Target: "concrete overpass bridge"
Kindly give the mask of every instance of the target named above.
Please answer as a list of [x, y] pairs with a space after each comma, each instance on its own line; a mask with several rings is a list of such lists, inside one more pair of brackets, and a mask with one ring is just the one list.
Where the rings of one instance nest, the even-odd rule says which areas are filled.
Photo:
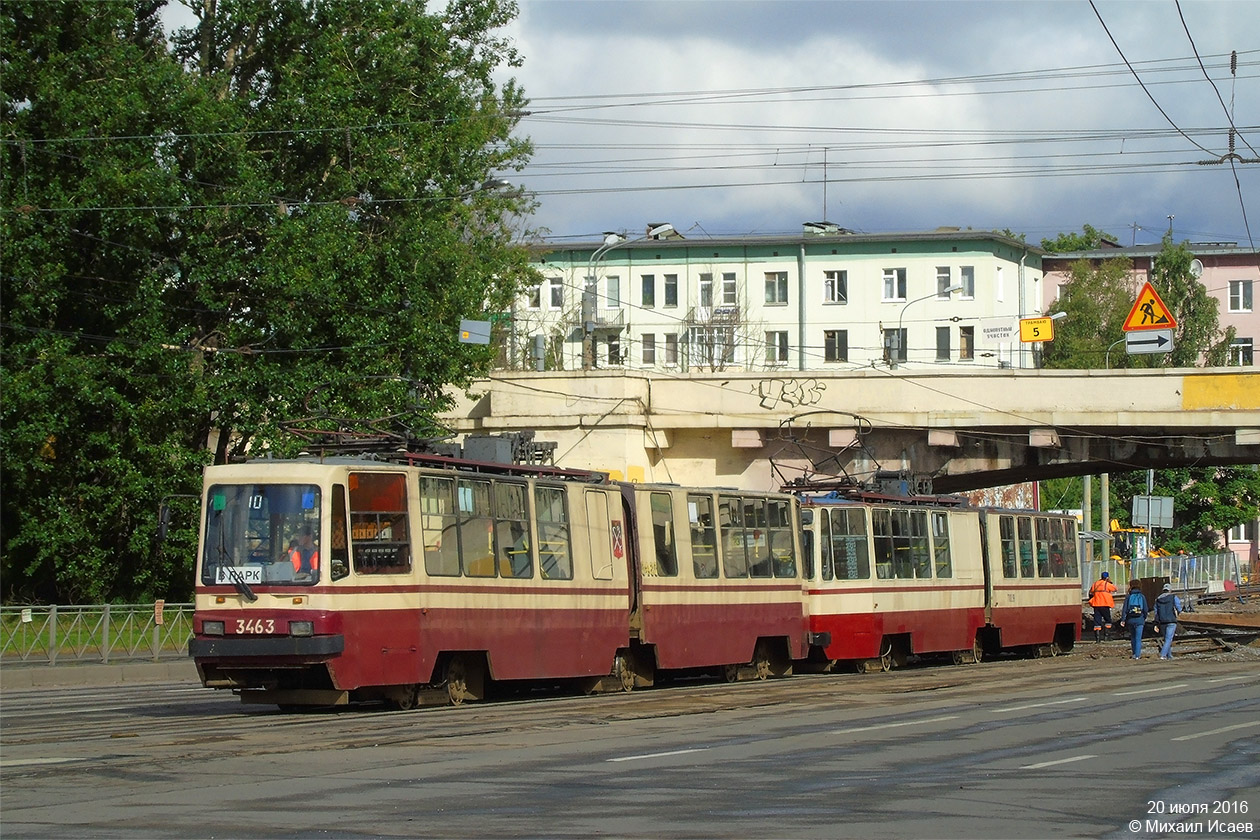
[[766, 489], [794, 479], [868, 478], [878, 471], [906, 472], [918, 477], [921, 490], [949, 493], [1055, 477], [1152, 468], [1260, 463], [1260, 371], [1237, 368], [1098, 371], [941, 369], [929, 371], [873, 369], [839, 372], [735, 372], [656, 374], [641, 371], [501, 372], [479, 383], [443, 419], [457, 434], [474, 435], [533, 430], [538, 441], [555, 441], [554, 461], [560, 466], [602, 469], [635, 480]]

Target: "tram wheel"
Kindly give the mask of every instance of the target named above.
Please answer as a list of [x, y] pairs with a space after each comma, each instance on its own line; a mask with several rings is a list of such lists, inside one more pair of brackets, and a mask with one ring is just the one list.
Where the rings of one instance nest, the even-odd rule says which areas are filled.
[[480, 672], [478, 664], [473, 662], [467, 654], [456, 654], [451, 656], [446, 665], [444, 677], [448, 700], [451, 705], [460, 705], [466, 700], [475, 700], [481, 698], [484, 675]]
[[631, 661], [628, 654], [624, 652], [618, 652], [614, 660], [613, 675], [617, 680], [622, 692], [628, 693], [633, 690], [635, 681], [635, 672]]
[[766, 680], [770, 678], [772, 674], [772, 670], [771, 656], [768, 644], [763, 640], [757, 643], [755, 650], [752, 664], [753, 668], [753, 677], [758, 680]]
[[894, 666], [894, 647], [892, 638], [884, 637], [881, 642], [881, 647], [879, 657], [879, 669], [884, 672], [888, 672], [892, 670]]

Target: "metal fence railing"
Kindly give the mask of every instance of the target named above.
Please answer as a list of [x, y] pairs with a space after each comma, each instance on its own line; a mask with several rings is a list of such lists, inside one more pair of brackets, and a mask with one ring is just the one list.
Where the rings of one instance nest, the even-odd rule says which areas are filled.
[[1207, 590], [1213, 581], [1223, 584], [1227, 579], [1237, 585], [1244, 585], [1243, 568], [1234, 552], [1223, 552], [1204, 555], [1177, 555], [1165, 557], [1148, 557], [1125, 562], [1113, 559], [1099, 559], [1082, 563], [1082, 599], [1086, 600], [1091, 585], [1105, 571], [1110, 572], [1110, 578], [1121, 591], [1125, 590], [1131, 578], [1167, 577], [1176, 591]]
[[133, 605], [53, 605], [22, 607], [0, 607], [0, 663], [33, 662], [54, 665], [60, 662], [98, 662], [175, 659], [187, 656], [188, 641], [192, 634], [193, 604], [168, 604], [160, 601], [153, 604]]

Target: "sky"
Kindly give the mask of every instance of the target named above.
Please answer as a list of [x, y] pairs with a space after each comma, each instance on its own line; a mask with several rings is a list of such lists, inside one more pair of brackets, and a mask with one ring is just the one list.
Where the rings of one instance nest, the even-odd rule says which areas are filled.
[[[1126, 245], [1158, 243], [1171, 224], [1174, 241], [1231, 242], [1250, 248], [1260, 239], [1260, 163], [1231, 162], [1226, 156], [1230, 123], [1237, 127], [1235, 154], [1260, 160], [1260, 4], [1250, 0], [1025, 0], [1021, 2], [823, 0], [819, 2], [732, 0], [519, 0], [520, 16], [503, 34], [511, 37], [524, 62], [512, 71], [531, 103], [517, 130], [535, 142], [534, 158], [524, 171], [498, 174], [535, 195], [540, 206], [529, 224], [551, 242], [592, 241], [608, 230], [640, 236], [651, 223], [668, 222], [687, 237], [796, 233], [804, 222], [826, 220], [862, 233], [923, 231], [947, 226], [1023, 233], [1032, 244], [1091, 223]], [[1231, 74], [1230, 51], [1237, 51], [1236, 74]]]

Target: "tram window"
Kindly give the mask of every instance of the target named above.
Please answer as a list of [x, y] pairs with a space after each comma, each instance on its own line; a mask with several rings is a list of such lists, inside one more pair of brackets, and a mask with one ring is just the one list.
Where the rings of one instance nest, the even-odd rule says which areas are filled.
[[456, 485], [457, 497], [459, 541], [464, 574], [471, 577], [496, 577], [494, 530], [491, 501], [491, 483], [486, 480], [459, 479]]
[[332, 516], [330, 538], [330, 574], [333, 581], [341, 579], [349, 575], [349, 557], [348, 522], [346, 498], [346, 489], [344, 485], [334, 484], [332, 496]]
[[456, 576], [461, 575], [457, 520], [453, 498], [454, 481], [449, 478], [422, 475], [420, 483], [421, 524], [426, 573], [436, 576]]
[[952, 578], [952, 564], [948, 514], [944, 512], [934, 512], [931, 514], [932, 524], [933, 550], [935, 565], [935, 577], [940, 578]]
[[[319, 486], [300, 484], [246, 484], [242, 485], [212, 485], [207, 492], [206, 530], [204, 536], [204, 554], [201, 565], [201, 582], [208, 585], [229, 585], [239, 580], [249, 583], [293, 583], [310, 586], [319, 580], [319, 546], [316, 542], [321, 534], [321, 492]], [[298, 535], [309, 530], [312, 550], [306, 558], [312, 572], [304, 572], [299, 579], [291, 560]]]
[[1037, 573], [1039, 577], [1046, 578], [1052, 577], [1050, 558], [1050, 546], [1051, 542], [1050, 527], [1050, 519], [1043, 517], [1035, 518], [1036, 546]]
[[930, 543], [928, 531], [928, 518], [927, 511], [920, 510], [908, 511], [910, 515], [910, 555], [913, 577], [920, 579], [930, 579], [932, 575], [932, 560]]
[[895, 555], [893, 533], [892, 510], [881, 508], [872, 510], [873, 540], [874, 544], [877, 578], [882, 579], [891, 579], [893, 575], [893, 563]]
[[1002, 514], [999, 518], [1000, 547], [1002, 562], [1003, 577], [1009, 579], [1017, 578], [1017, 544], [1014, 517]]
[[573, 576], [572, 556], [570, 538], [570, 522], [566, 507], [564, 488], [535, 486], [535, 501], [539, 541], [538, 551], [540, 571], [543, 579], [571, 580]]
[[646, 562], [644, 566], [644, 574], [650, 576], [673, 577], [678, 575], [677, 549], [674, 534], [674, 523], [672, 509], [672, 498], [668, 492], [651, 492], [649, 501], [654, 549], [654, 562]]
[[813, 548], [814, 546], [814, 532], [807, 528], [801, 531], [802, 560], [803, 574], [804, 579], [811, 581], [815, 579], [815, 565]]
[[1076, 523], [1071, 520], [1062, 520], [1063, 529], [1062, 554], [1064, 561], [1064, 577], [1075, 577], [1079, 574], [1078, 561]]
[[687, 499], [694, 575], [698, 579], [709, 579], [718, 577], [717, 546], [713, 514], [713, 505], [711, 497], [703, 495], [688, 495]]
[[855, 580], [867, 580], [870, 576], [869, 560], [866, 535], [865, 509], [858, 507], [839, 509], [831, 510], [833, 556], [836, 579]]
[[1049, 549], [1049, 564], [1052, 577], [1060, 578], [1069, 576], [1069, 549], [1066, 537], [1070, 527], [1067, 522], [1061, 519], [1049, 519], [1050, 542]]
[[912, 539], [910, 510], [892, 510], [893, 545], [893, 577], [899, 579], [913, 579], [914, 575], [911, 541]]
[[834, 579], [834, 562], [833, 558], [834, 542], [832, 518], [836, 511], [822, 507], [819, 511], [820, 527], [820, 545], [822, 580], [827, 581]]
[[1034, 578], [1034, 562], [1033, 558], [1034, 546], [1032, 531], [1032, 518], [1020, 515], [1017, 519], [1020, 578]]
[[727, 578], [747, 578], [749, 573], [748, 566], [749, 562], [743, 524], [743, 508], [741, 499], [723, 496], [719, 496], [718, 509], [719, 530], [722, 547], [723, 576]]
[[744, 517], [744, 540], [749, 567], [749, 576], [756, 578], [771, 578], [773, 574], [769, 542], [766, 509], [767, 499], [743, 499]]
[[350, 520], [353, 563], [357, 574], [403, 574], [411, 571], [411, 553], [407, 506], [406, 477], [401, 474], [367, 473], [353, 473], [349, 476], [350, 500]]
[[768, 500], [767, 505], [767, 530], [769, 537], [769, 550], [774, 564], [774, 577], [779, 578], [797, 578], [797, 571], [790, 502], [783, 500]]
[[533, 566], [529, 534], [526, 485], [518, 483], [494, 482], [494, 508], [496, 539], [500, 561], [499, 575], [503, 577], [528, 579], [533, 577]]

